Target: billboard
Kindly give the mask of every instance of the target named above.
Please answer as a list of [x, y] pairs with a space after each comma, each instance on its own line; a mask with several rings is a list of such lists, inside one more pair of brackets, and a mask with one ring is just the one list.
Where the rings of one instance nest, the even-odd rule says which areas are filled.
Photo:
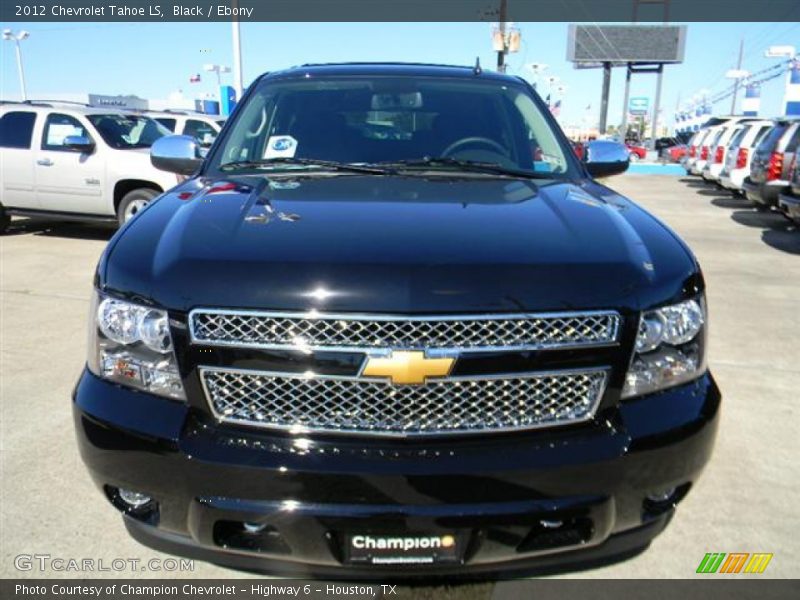
[[600, 24], [586, 25], [570, 24], [568, 31], [567, 59], [579, 66], [588, 64], [597, 65], [607, 62], [618, 65], [630, 63], [682, 63], [684, 58], [686, 35], [686, 26], [645, 25], [608, 25]]
[[632, 97], [629, 101], [628, 111], [632, 115], [646, 115], [649, 110], [649, 98], [645, 97]]

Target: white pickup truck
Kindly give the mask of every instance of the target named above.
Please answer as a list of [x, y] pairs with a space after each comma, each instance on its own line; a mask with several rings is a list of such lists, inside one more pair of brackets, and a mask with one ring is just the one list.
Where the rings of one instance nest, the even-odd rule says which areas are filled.
[[150, 165], [149, 148], [155, 140], [171, 132], [151, 118], [133, 112], [52, 102], [26, 102], [0, 104], [0, 234], [8, 228], [11, 216], [45, 217], [69, 220], [126, 222], [151, 200], [178, 183], [176, 176], [156, 169]]

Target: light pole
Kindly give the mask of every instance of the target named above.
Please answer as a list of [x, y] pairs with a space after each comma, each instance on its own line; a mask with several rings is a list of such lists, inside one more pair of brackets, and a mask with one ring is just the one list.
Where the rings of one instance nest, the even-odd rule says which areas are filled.
[[215, 64], [205, 64], [203, 67], [204, 70], [208, 72], [213, 72], [217, 74], [218, 87], [222, 86], [221, 85], [221, 74], [226, 73], [231, 73], [231, 67]]
[[[233, 64], [234, 68], [233, 82], [237, 101], [241, 100], [243, 89], [242, 60], [241, 51], [241, 41], [240, 24], [238, 16], [234, 16], [231, 23], [232, 27]], [[238, 0], [232, 0], [232, 8], [238, 8]]]
[[25, 78], [20, 42], [28, 38], [30, 35], [29, 31], [22, 30], [15, 33], [10, 29], [5, 29], [3, 32], [3, 39], [7, 41], [14, 41], [16, 49], [16, 55], [20, 82], [22, 101], [27, 100], [27, 96]]

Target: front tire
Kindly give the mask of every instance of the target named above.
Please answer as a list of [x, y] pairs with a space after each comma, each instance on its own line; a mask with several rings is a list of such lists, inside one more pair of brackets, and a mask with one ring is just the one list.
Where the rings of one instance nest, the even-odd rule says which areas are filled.
[[158, 191], [148, 188], [140, 188], [131, 191], [124, 195], [119, 204], [117, 211], [117, 218], [120, 226], [123, 225], [132, 218], [150, 202], [159, 195]]

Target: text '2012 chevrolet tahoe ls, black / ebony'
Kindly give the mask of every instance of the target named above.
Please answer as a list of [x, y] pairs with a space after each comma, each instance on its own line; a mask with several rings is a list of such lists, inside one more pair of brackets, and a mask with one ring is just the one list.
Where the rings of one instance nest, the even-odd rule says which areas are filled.
[[641, 550], [664, 528], [710, 458], [721, 396], [706, 366], [706, 311], [702, 273], [690, 250], [663, 224], [629, 200], [591, 179], [625, 171], [629, 153], [612, 142], [593, 142], [580, 162], [545, 106], [526, 81], [474, 68], [388, 64], [306, 65], [256, 79], [203, 160], [193, 139], [175, 135], [158, 140], [150, 153], [155, 166], [191, 177], [147, 206], [112, 238], [96, 272], [88, 362], [74, 392], [74, 412], [81, 453], [94, 479], [137, 540], [164, 551], [236, 567], [275, 573], [357, 578], [509, 576], [615, 561]]

